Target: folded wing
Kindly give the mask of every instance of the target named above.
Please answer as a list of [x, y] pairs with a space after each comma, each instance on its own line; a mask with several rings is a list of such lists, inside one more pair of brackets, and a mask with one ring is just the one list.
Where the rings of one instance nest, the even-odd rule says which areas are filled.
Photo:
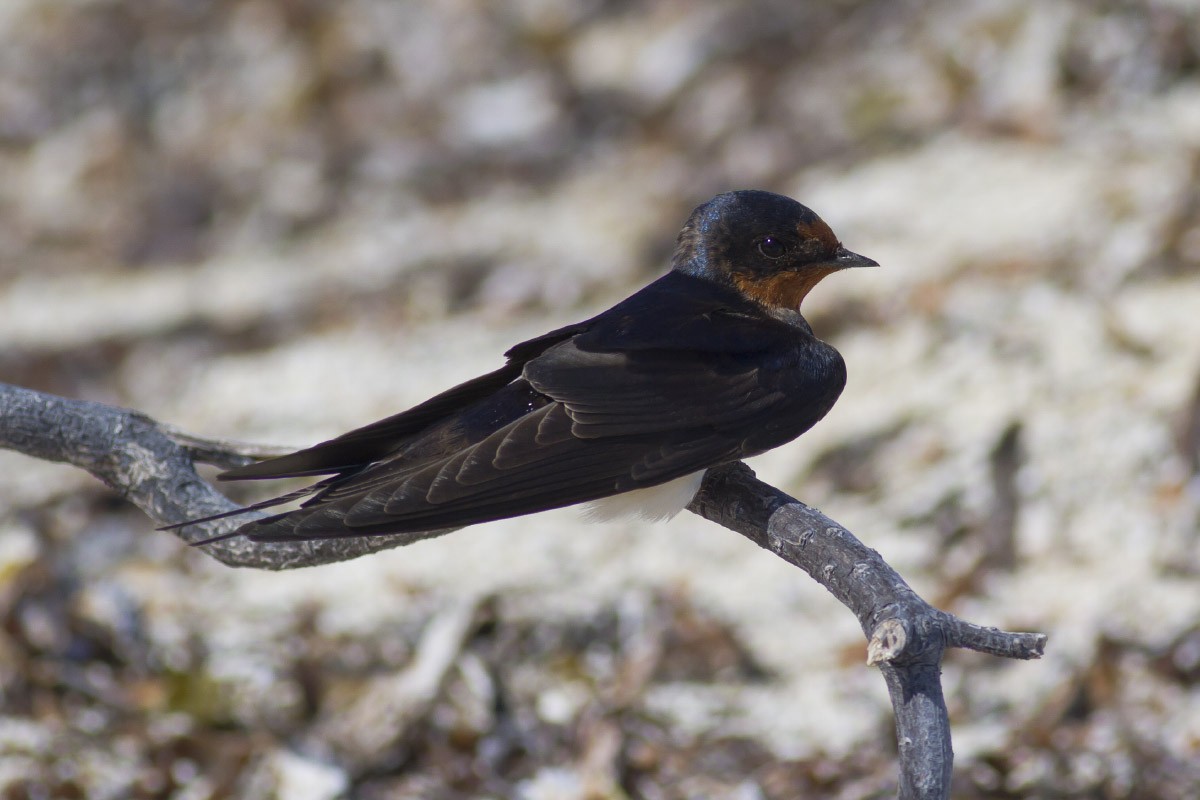
[[544, 404], [455, 452], [417, 463], [403, 457], [381, 462], [330, 483], [298, 510], [247, 526], [241, 531], [258, 540], [301, 539], [404, 532], [466, 525], [594, 500], [628, 490], [651, 486], [745, 455], [744, 436], [787, 401], [780, 389], [761, 383], [756, 366], [736, 367], [727, 353], [708, 359], [698, 354], [649, 351], [632, 354], [584, 352], [567, 341], [528, 363], [520, 380], [546, 399]]

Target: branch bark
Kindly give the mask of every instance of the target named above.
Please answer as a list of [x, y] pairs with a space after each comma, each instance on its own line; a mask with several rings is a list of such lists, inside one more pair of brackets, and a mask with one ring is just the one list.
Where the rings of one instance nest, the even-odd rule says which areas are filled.
[[[947, 647], [961, 647], [1008, 658], [1030, 659], [1041, 656], [1047, 637], [1034, 633], [1010, 633], [974, 625], [930, 606], [875, 552], [821, 512], [756, 479], [745, 464], [735, 463], [711, 469], [689, 510], [741, 534], [807, 572], [856, 615], [868, 640], [868, 664], [880, 666], [894, 707], [900, 758], [899, 798], [949, 798], [952, 754], [949, 722], [940, 682], [940, 662]], [[164, 526], [236, 508], [195, 471], [194, 461], [233, 465], [276, 451], [255, 446], [196, 438], [160, 424], [139, 412], [85, 401], [73, 400], [0, 383], [0, 447], [86, 469]], [[444, 530], [372, 538], [255, 545], [239, 538], [216, 541], [202, 551], [230, 566], [282, 570], [342, 561], [451, 532]], [[232, 530], [248, 517], [185, 526], [173, 532], [188, 544]]]
[[1047, 637], [1038, 633], [1009, 633], [968, 623], [929, 605], [874, 551], [825, 514], [756, 479], [749, 467], [738, 462], [710, 472], [689, 510], [741, 534], [809, 574], [855, 614], [868, 640], [868, 664], [881, 667], [895, 713], [900, 759], [900, 798], [948, 798], [953, 757], [949, 721], [940, 681], [940, 664], [946, 648], [959, 647], [1008, 658], [1029, 659], [1041, 657]]
[[[0, 446], [48, 461], [68, 463], [90, 472], [161, 525], [169, 525], [238, 508], [196, 472], [194, 462], [215, 463], [226, 466], [249, 462], [255, 456], [274, 454], [277, 450], [193, 437], [161, 425], [140, 412], [87, 401], [75, 400], [0, 383]], [[235, 537], [204, 546], [202, 551], [228, 566], [273, 570], [282, 570], [344, 561], [450, 532], [439, 531], [371, 538], [259, 545]], [[254, 516], [250, 514], [184, 527], [172, 532], [188, 544], [231, 531]]]

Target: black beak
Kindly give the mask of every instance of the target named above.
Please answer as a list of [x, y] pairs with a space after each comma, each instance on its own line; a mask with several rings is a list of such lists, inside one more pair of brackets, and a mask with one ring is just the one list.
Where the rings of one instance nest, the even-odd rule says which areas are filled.
[[832, 263], [839, 269], [863, 267], [876, 267], [881, 266], [875, 261], [867, 257], [857, 254], [839, 246], [835, 254], [835, 258]]

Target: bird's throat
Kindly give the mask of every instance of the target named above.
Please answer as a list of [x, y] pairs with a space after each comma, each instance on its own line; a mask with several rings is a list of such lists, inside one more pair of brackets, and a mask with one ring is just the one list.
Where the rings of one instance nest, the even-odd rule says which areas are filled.
[[838, 270], [834, 267], [804, 269], [803, 271], [782, 272], [766, 277], [759, 277], [735, 273], [732, 277], [734, 284], [743, 294], [770, 309], [799, 310], [801, 303], [810, 291], [825, 277]]

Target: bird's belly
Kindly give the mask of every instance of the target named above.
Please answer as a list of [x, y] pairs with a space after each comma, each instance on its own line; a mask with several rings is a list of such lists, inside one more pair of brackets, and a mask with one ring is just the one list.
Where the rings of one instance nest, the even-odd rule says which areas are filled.
[[651, 521], [663, 521], [671, 519], [689, 504], [699, 489], [706, 470], [701, 470], [656, 486], [634, 490], [583, 504], [582, 511], [587, 521], [606, 521], [634, 516]]

